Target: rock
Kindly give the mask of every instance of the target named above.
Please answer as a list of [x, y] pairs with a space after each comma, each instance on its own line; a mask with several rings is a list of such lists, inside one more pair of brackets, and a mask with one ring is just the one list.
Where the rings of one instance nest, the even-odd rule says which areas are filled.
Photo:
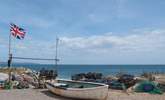
[[73, 75], [72, 76], [72, 80], [82, 80], [89, 81], [93, 81], [97, 80], [102, 79], [102, 75], [103, 77], [102, 73], [97, 73], [95, 72], [91, 73], [93, 72], [89, 72], [87, 73], [81, 73]]
[[136, 81], [137, 80], [135, 80], [133, 75], [123, 74], [125, 75], [121, 75], [118, 80], [120, 83], [125, 83], [123, 84], [127, 87], [126, 88], [132, 87], [131, 86], [135, 85]]
[[39, 77], [42, 78], [44, 75], [45, 79], [45, 80], [49, 80], [54, 79], [57, 77], [57, 71], [55, 70], [45, 70], [43, 67], [40, 71]]

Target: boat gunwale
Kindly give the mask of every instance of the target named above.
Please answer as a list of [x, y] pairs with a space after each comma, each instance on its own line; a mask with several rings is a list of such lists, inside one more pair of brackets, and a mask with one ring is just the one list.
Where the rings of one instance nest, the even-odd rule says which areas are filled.
[[[108, 85], [105, 84], [102, 84], [102, 83], [95, 83], [96, 82], [72, 81], [72, 80], [67, 80], [67, 79], [58, 79], [58, 80], [56, 80], [58, 84], [58, 81], [75, 82], [75, 83], [85, 83], [86, 84], [100, 85], [95, 87], [90, 87], [90, 88], [61, 88], [61, 87], [57, 87], [52, 85], [50, 86], [54, 88], [62, 89], [62, 90], [77, 90], [78, 92], [80, 89], [81, 91], [84, 90], [85, 91], [85, 90], [94, 90], [94, 89], [99, 89], [99, 88], [107, 88], [108, 89]], [[49, 83], [49, 82], [46, 82]], [[47, 84], [50, 85], [50, 84]], [[51, 82], [50, 83], [51, 83]]]
[[79, 91], [82, 90], [80, 91], [84, 90], [82, 91], [89, 90], [93, 90], [106, 87], [108, 88], [108, 86], [99, 86], [97, 87], [85, 88], [67, 88], [67, 90], [72, 90]]
[[[106, 84], [93, 82], [81, 81], [72, 80], [64, 79], [57, 79], [57, 81], [66, 81], [70, 82], [81, 83], [92, 84], [96, 85], [105, 86]], [[107, 85], [107, 86], [108, 86], [109, 85]]]

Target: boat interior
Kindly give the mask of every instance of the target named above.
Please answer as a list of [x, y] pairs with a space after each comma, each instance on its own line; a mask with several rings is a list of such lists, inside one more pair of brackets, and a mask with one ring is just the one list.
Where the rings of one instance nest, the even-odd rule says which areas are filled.
[[80, 82], [73, 81], [61, 80], [57, 80], [57, 82], [52, 84], [51, 83], [47, 83], [50, 85], [57, 88], [67, 89], [68, 88], [90, 88], [102, 86], [104, 85], [92, 83]]

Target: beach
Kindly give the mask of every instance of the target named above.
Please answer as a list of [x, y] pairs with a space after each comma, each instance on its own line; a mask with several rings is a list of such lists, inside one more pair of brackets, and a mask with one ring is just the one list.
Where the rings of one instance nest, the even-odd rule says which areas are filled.
[[[13, 69], [12, 70], [13, 74], [12, 75], [15, 80], [11, 82], [13, 84], [11, 88], [5, 87], [8, 85], [3, 85], [5, 86], [1, 88], [0, 93], [0, 99], [3, 100], [76, 100], [78, 99], [73, 99], [67, 98], [60, 96], [58, 96], [52, 93], [43, 87], [41, 87], [42, 85], [41, 83], [39, 87], [39, 83], [35, 83], [36, 78], [39, 79], [39, 75], [38, 77], [34, 77], [34, 75], [37, 75], [31, 69], [21, 68], [15, 68]], [[123, 75], [117, 78], [116, 76], [107, 77], [106, 79], [104, 76], [103, 78], [101, 73], [95, 73], [89, 72], [91, 73], [84, 73], [79, 75], [85, 75], [87, 83], [89, 81], [87, 77], [87, 75], [91, 79], [93, 78], [96, 81], [97, 78], [101, 80], [107, 80], [107, 82], [109, 81], [116, 80], [125, 82], [125, 87], [126, 85], [126, 84], [131, 86], [126, 90], [118, 90], [116, 85], [114, 84], [116, 83], [111, 84], [107, 83], [110, 87], [110, 88], [108, 91], [108, 95], [107, 100], [164, 100], [165, 98], [165, 93], [160, 95], [156, 93], [158, 93], [159, 92], [154, 92], [155, 94], [144, 93], [140, 92], [141, 93], [133, 92], [132, 87], [136, 85], [135, 84], [131, 85], [133, 83], [130, 83], [131, 81], [134, 82], [139, 83], [138, 81], [139, 79], [142, 83], [143, 82], [143, 78], [146, 79], [148, 79], [141, 76], [142, 77], [136, 77], [129, 75]], [[154, 77], [155, 82], [158, 82], [164, 84], [164, 78], [165, 80], [164, 74], [152, 74]], [[1, 68], [0, 73], [1, 71], [1, 78], [5, 77], [3, 76], [5, 75], [9, 75], [4, 73], [8, 73], [8, 69], [4, 68]], [[17, 82], [21, 84], [14, 84], [14, 82]], [[42, 83], [41, 79], [40, 81], [36, 81]], [[8, 78], [7, 78], [3, 80], [8, 80]], [[96, 89], [97, 93], [99, 92]], [[129, 84], [128, 83], [127, 81], [129, 81]], [[151, 84], [153, 83], [148, 83]], [[114, 88], [116, 89], [111, 89]]]
[[[12, 89], [14, 90], [1, 90], [0, 93], [0, 99], [3, 100], [75, 100], [77, 99], [72, 99], [66, 98], [59, 96], [53, 94], [46, 89], [20, 89], [22, 90], [16, 89]], [[164, 100], [165, 98], [165, 94], [160, 95], [156, 95], [145, 93], [131, 93], [127, 94], [119, 90], [109, 90], [108, 95], [108, 96], [107, 100]]]

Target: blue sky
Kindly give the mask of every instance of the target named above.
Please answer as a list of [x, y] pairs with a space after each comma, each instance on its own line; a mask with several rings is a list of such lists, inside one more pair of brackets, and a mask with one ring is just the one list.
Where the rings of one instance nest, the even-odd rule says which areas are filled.
[[[164, 14], [165, 6], [165, 0], [0, 0], [0, 13], [1, 11], [0, 20], [0, 61], [6, 61], [8, 56], [8, 45], [9, 27], [9, 23], [12, 22], [22, 27], [27, 30], [27, 33], [24, 40], [19, 40], [12, 38], [12, 52], [14, 56], [36, 57], [53, 58], [55, 54], [55, 40], [57, 36], [60, 38], [59, 49], [59, 58], [61, 59], [60, 63], [65, 64], [164, 64], [165, 54], [165, 12]], [[52, 62], [38, 62], [41, 63], [54, 63]]]

